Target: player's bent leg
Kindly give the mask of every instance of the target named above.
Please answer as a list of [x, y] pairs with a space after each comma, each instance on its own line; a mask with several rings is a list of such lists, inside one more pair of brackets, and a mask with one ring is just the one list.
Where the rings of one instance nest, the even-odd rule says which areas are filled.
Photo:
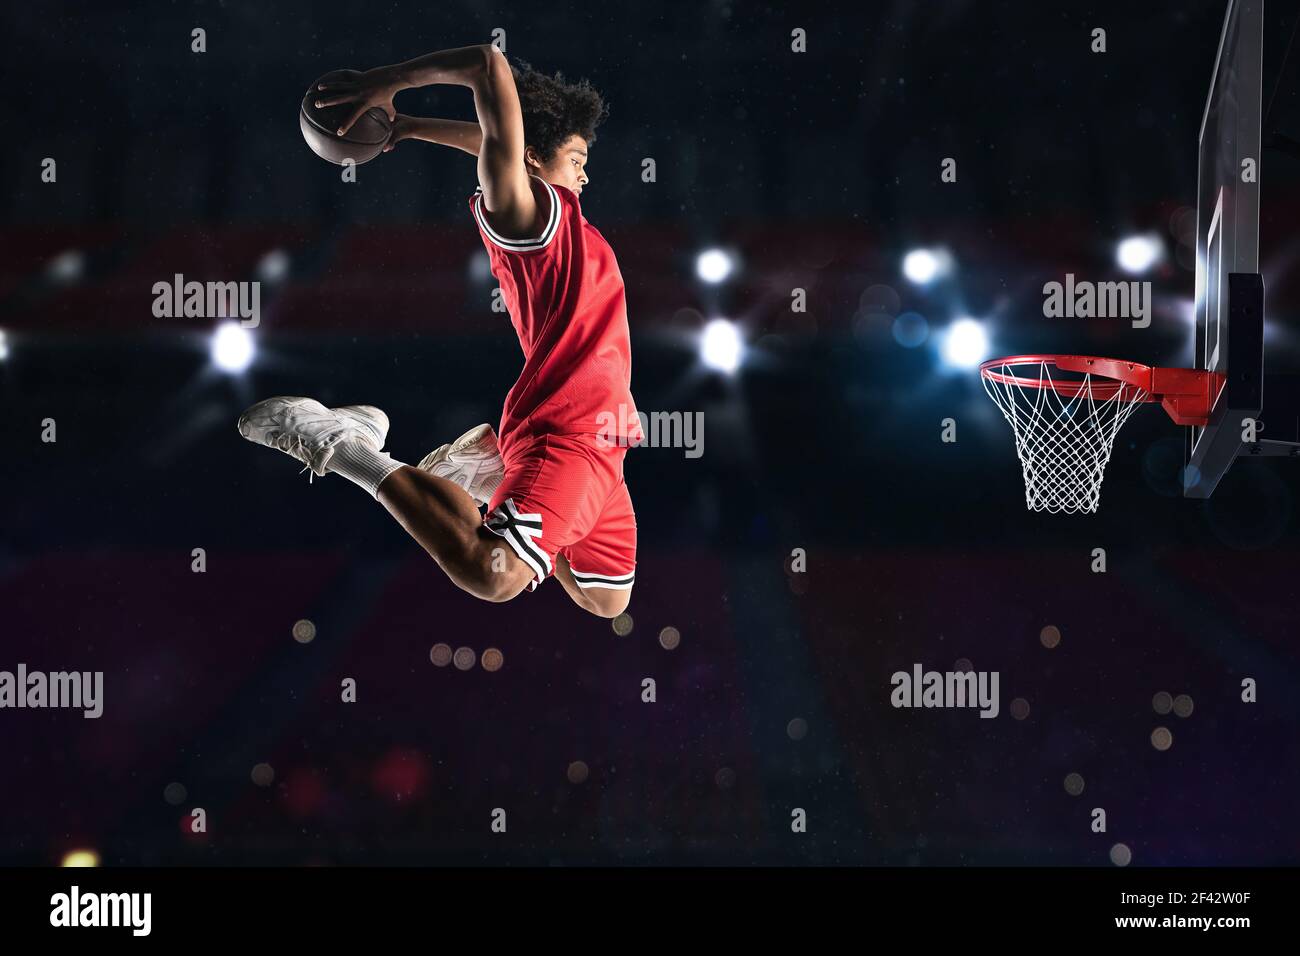
[[629, 605], [631, 590], [609, 590], [601, 588], [593, 588], [586, 591], [586, 597], [592, 603], [587, 609], [592, 613], [603, 618], [614, 618], [623, 613]]
[[565, 548], [557, 557], [555, 574], [571, 597], [582, 609], [602, 617], [613, 618], [626, 611], [635, 578], [637, 539], [635, 514], [626, 484], [620, 481], [610, 493], [591, 529], [581, 540]]
[[482, 599], [496, 603], [509, 601], [537, 584], [534, 571], [507, 548], [502, 547], [500, 540], [481, 525], [477, 532], [480, 540], [480, 554], [458, 584]]
[[245, 439], [288, 454], [319, 476], [336, 473], [362, 488], [381, 503], [461, 589], [485, 600], [497, 602], [511, 599], [534, 580], [534, 570], [499, 544], [499, 540], [484, 528], [474, 499], [456, 483], [397, 462], [382, 451], [389, 423], [381, 409], [363, 405], [328, 408], [309, 397], [281, 396], [259, 402], [242, 413], [237, 428]]
[[419, 542], [457, 586], [478, 598], [497, 603], [513, 599], [533, 581], [535, 572], [483, 525], [476, 504], [468, 493], [451, 481], [405, 465], [387, 477], [379, 487], [377, 498], [411, 536]]
[[555, 565], [555, 576], [575, 603], [588, 612], [604, 618], [613, 618], [624, 612], [629, 604], [632, 584], [631, 580], [611, 581], [609, 587], [590, 581], [590, 575], [582, 575], [583, 583], [579, 583], [566, 556], [559, 553]]

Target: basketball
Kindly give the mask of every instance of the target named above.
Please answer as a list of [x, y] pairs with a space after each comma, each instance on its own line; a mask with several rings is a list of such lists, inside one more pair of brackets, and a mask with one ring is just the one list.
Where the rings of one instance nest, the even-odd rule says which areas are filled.
[[371, 108], [357, 120], [345, 136], [340, 137], [336, 131], [347, 118], [354, 107], [348, 103], [319, 108], [315, 104], [321, 93], [317, 86], [322, 83], [356, 80], [360, 75], [357, 71], [339, 70], [327, 74], [314, 81], [303, 98], [300, 110], [300, 128], [309, 147], [320, 157], [339, 166], [349, 159], [358, 165], [367, 162], [380, 154], [391, 133], [392, 125], [386, 113], [380, 108]]

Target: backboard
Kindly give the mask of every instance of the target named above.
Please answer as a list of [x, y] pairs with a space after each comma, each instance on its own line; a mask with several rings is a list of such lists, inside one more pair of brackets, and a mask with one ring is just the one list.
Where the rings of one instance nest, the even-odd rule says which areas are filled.
[[1221, 374], [1208, 425], [1188, 430], [1187, 466], [1184, 473], [1184, 495], [1193, 498], [1208, 498], [1242, 449], [1243, 418], [1257, 418], [1262, 408], [1264, 287], [1259, 272], [1259, 238], [1263, 63], [1264, 0], [1229, 0], [1199, 134], [1195, 315], [1197, 328], [1194, 367]]

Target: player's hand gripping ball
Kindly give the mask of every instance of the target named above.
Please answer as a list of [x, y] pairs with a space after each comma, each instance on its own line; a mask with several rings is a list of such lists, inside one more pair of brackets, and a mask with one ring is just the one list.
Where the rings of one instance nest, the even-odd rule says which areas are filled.
[[357, 165], [367, 162], [382, 152], [390, 137], [393, 127], [392, 93], [373, 81], [371, 75], [349, 70], [341, 70], [326, 74], [313, 83], [303, 98], [300, 111], [300, 128], [309, 147], [321, 158], [340, 166], [350, 159]]

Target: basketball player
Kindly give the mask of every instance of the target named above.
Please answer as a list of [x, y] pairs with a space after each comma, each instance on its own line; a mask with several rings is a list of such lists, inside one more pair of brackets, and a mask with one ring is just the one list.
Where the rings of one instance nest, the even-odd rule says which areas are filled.
[[[523, 371], [506, 397], [497, 437], [483, 424], [425, 457], [422, 469], [405, 465], [383, 452], [389, 424], [385, 413], [369, 405], [328, 408], [309, 398], [281, 397], [264, 400], [245, 411], [237, 424], [242, 437], [287, 453], [319, 475], [338, 473], [372, 494], [460, 588], [486, 601], [505, 602], [554, 575], [579, 607], [603, 617], [615, 617], [626, 609], [635, 577], [636, 519], [622, 472], [626, 449], [643, 439], [630, 390], [630, 347], [623, 281], [610, 245], [583, 217], [578, 198], [587, 184], [586, 159], [607, 107], [591, 86], [544, 75], [522, 64], [515, 70], [492, 45], [440, 51], [402, 64], [368, 71], [352, 84], [321, 84], [317, 106], [354, 105], [340, 136], [369, 108], [383, 108], [395, 125], [387, 150], [404, 138], [450, 145], [477, 156], [479, 187], [468, 203], [525, 356]], [[477, 124], [397, 115], [392, 98], [401, 90], [435, 84], [466, 86], [473, 92]]]

